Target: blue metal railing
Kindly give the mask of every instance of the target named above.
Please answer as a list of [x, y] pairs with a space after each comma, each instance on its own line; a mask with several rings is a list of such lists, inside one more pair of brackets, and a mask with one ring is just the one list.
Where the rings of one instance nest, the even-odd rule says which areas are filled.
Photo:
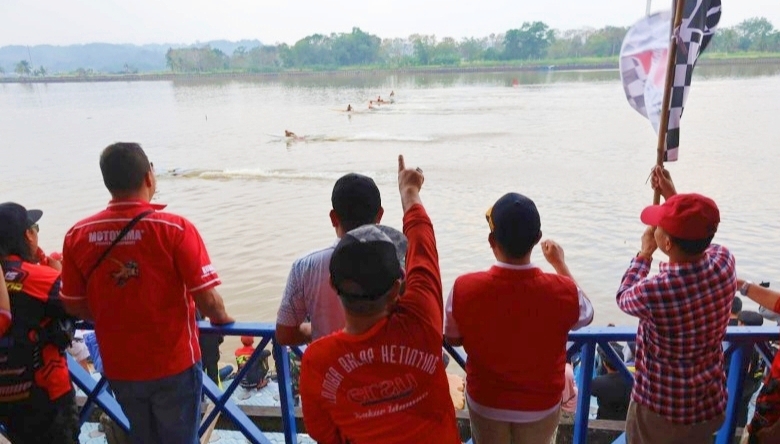
[[[218, 334], [228, 336], [252, 336], [260, 338], [256, 351], [226, 389], [222, 390], [207, 377], [203, 377], [203, 392], [216, 406], [203, 421], [199, 431], [201, 435], [208, 429], [208, 425], [220, 414], [231, 420], [249, 442], [266, 444], [271, 442], [246, 414], [231, 400], [231, 396], [246, 372], [260, 356], [263, 349], [271, 343], [278, 380], [280, 400], [280, 411], [286, 444], [297, 444], [296, 420], [290, 377], [289, 351], [301, 356], [302, 350], [296, 347], [288, 348], [275, 343], [274, 325], [265, 323], [238, 323], [225, 327], [215, 327], [206, 322], [199, 322], [201, 334]], [[716, 438], [716, 444], [726, 444], [731, 442], [736, 430], [736, 415], [742, 391], [742, 379], [754, 348], [766, 362], [771, 363], [773, 353], [768, 343], [778, 339], [778, 327], [729, 327], [724, 345], [725, 354], [730, 357], [727, 387], [729, 394], [725, 421]], [[608, 344], [612, 342], [635, 341], [636, 327], [589, 327], [570, 333], [569, 338], [572, 343], [567, 352], [569, 356], [579, 352], [582, 370], [594, 368], [597, 345], [601, 348], [611, 365], [633, 385], [633, 376], [621, 359]], [[114, 398], [110, 395], [104, 378], [96, 380], [69, 357], [69, 368], [74, 382], [87, 396], [79, 418], [82, 424], [88, 419], [93, 408], [98, 405], [125, 431], [129, 430], [129, 423]], [[590, 388], [592, 371], [580, 371], [577, 383], [579, 396], [574, 424], [574, 444], [586, 444], [591, 398]], [[461, 368], [465, 368], [466, 357], [462, 350], [445, 345], [445, 349]], [[615, 443], [626, 442], [623, 434]]]

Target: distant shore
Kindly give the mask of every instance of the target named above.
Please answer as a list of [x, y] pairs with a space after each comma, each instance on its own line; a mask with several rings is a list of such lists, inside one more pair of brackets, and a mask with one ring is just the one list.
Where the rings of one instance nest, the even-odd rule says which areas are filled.
[[[48, 83], [134, 81], [164, 81], [194, 79], [236, 79], [339, 76], [343, 77], [397, 74], [413, 75], [418, 74], [484, 73], [558, 71], [597, 70], [618, 70], [617, 57], [600, 59], [586, 59], [579, 61], [573, 59], [504, 64], [474, 64], [454, 66], [428, 66], [395, 68], [385, 67], [357, 67], [348, 69], [322, 70], [308, 69], [261, 72], [237, 72], [233, 71], [192, 73], [170, 72], [159, 72], [124, 74], [120, 73], [107, 74], [101, 73], [86, 75], [64, 75], [25, 77], [0, 77], [0, 83]], [[698, 62], [698, 66], [780, 65], [780, 54], [763, 55], [752, 57], [715, 54], [711, 57], [704, 57]]]

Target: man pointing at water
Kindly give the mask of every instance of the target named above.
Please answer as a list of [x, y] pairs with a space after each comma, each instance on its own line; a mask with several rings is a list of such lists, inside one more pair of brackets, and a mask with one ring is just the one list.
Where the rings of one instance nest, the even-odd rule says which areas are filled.
[[399, 239], [391, 239], [378, 225], [368, 224], [351, 230], [338, 242], [330, 261], [331, 282], [345, 310], [346, 328], [312, 343], [302, 358], [301, 391], [304, 420], [308, 432], [319, 444], [422, 442], [455, 444], [460, 442], [441, 353], [443, 316], [442, 289], [435, 238], [432, 225], [419, 197], [424, 178], [421, 169], [406, 169], [403, 156], [398, 157], [398, 181], [404, 215], [404, 233], [408, 240], [405, 277], [399, 257]]

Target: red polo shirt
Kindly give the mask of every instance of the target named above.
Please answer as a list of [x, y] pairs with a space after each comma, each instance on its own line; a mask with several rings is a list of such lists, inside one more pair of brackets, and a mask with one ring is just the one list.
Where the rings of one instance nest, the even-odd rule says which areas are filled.
[[95, 330], [101, 352], [105, 375], [110, 379], [133, 381], [147, 381], [177, 374], [201, 360], [194, 302], [190, 294], [211, 288], [220, 283], [199, 233], [189, 221], [178, 215], [157, 211], [142, 218], [114, 248], [86, 281], [86, 275], [122, 229], [135, 216], [150, 209], [161, 210], [166, 206], [140, 201], [114, 200], [102, 211], [76, 224], [66, 235], [63, 248], [63, 279], [62, 296], [65, 301], [86, 298], [95, 322]]

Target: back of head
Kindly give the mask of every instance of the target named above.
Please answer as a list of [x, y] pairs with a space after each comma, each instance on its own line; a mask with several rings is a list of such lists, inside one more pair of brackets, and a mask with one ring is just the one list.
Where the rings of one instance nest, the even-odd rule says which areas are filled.
[[132, 193], [141, 189], [147, 173], [151, 170], [151, 165], [145, 153], [139, 144], [118, 142], [108, 146], [103, 151], [100, 157], [100, 166], [105, 186], [112, 194], [121, 195]]
[[31, 261], [33, 254], [31, 247], [26, 238], [25, 233], [29, 229], [41, 218], [42, 214], [41, 210], [28, 210], [20, 204], [12, 202], [0, 203], [0, 257], [5, 257], [11, 255], [16, 255], [27, 261]]
[[240, 339], [243, 345], [248, 347], [253, 345], [254, 341], [254, 337], [250, 336], [241, 336], [241, 338]]
[[738, 316], [738, 321], [746, 326], [762, 326], [764, 318], [760, 313], [754, 311], [746, 310], [740, 312]]
[[336, 180], [332, 193], [332, 207], [339, 219], [344, 231], [349, 231], [362, 225], [374, 223], [381, 207], [381, 198], [379, 190], [372, 178], [356, 173], [350, 173]]
[[731, 314], [735, 315], [739, 314], [742, 310], [742, 301], [740, 297], [739, 296], [735, 296], [733, 301], [731, 310]]
[[497, 243], [506, 255], [512, 258], [520, 258], [528, 254], [539, 239], [541, 232], [540, 216], [534, 202], [525, 196], [517, 193], [507, 193], [496, 201], [486, 214], [487, 221]]
[[403, 233], [386, 226], [367, 224], [347, 232], [334, 249], [329, 264], [332, 285], [341, 299], [346, 311], [355, 315], [372, 315], [381, 311], [386, 305], [388, 294], [396, 282], [403, 277], [407, 242]]

